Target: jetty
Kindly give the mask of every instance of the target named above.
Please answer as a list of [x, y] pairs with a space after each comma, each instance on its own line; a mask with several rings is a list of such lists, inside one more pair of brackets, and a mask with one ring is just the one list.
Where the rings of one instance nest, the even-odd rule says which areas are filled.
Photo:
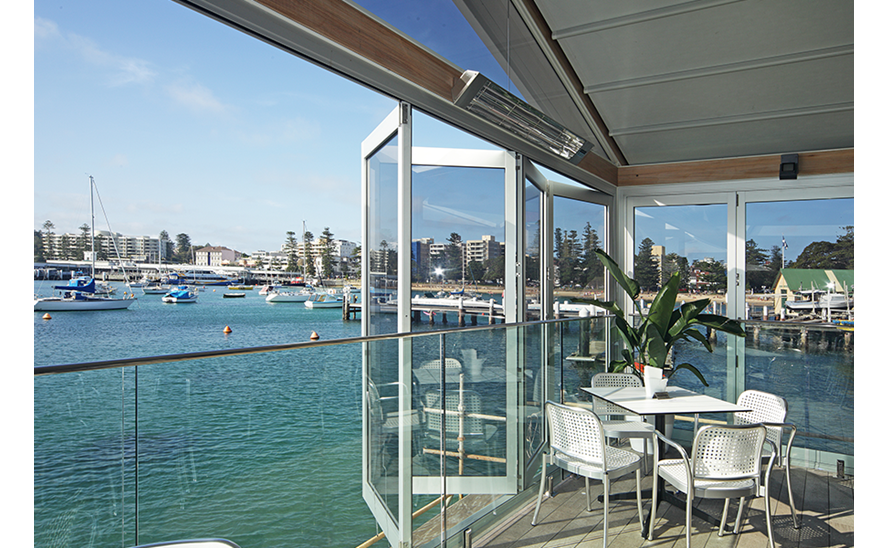
[[[451, 297], [429, 297], [415, 296], [411, 301], [411, 316], [415, 323], [425, 322], [431, 324], [439, 323], [446, 324], [455, 319], [459, 326], [471, 325], [478, 325], [480, 319], [489, 325], [506, 322], [502, 304], [496, 302], [493, 298], [486, 300], [475, 298]], [[555, 318], [589, 317], [604, 313], [592, 305], [566, 302], [554, 302]], [[357, 320], [362, 309], [362, 303], [343, 302], [343, 321]], [[397, 313], [397, 299], [375, 302], [381, 313]], [[529, 303], [527, 308], [530, 319], [540, 318], [540, 303]]]

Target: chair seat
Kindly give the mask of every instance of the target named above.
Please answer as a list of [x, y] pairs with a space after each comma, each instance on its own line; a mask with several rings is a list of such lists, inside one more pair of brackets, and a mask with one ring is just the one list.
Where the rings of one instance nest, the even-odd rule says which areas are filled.
[[643, 438], [652, 437], [654, 430], [654, 425], [640, 421], [602, 421], [603, 430], [607, 438]]
[[[696, 479], [694, 497], [711, 498], [715, 493], [719, 492], [719, 498], [735, 498], [745, 496], [753, 496], [757, 494], [757, 486], [753, 479], [729, 480], [712, 480]], [[682, 459], [661, 460], [658, 465], [659, 475], [683, 492], [688, 492], [688, 484], [685, 465]]]
[[[553, 455], [554, 464], [572, 473], [587, 477], [601, 479], [604, 475], [601, 463], [594, 463], [558, 452]], [[609, 475], [614, 472], [618, 475], [631, 471], [639, 466], [641, 459], [638, 454], [606, 445], [605, 449]]]

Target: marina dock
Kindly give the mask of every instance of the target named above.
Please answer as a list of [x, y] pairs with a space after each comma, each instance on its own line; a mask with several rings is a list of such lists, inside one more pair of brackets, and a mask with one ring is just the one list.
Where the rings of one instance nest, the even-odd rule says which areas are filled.
[[[431, 324], [439, 323], [446, 324], [455, 319], [460, 327], [467, 325], [467, 318], [470, 325], [478, 325], [480, 319], [486, 324], [505, 323], [505, 318], [502, 305], [493, 299], [483, 300], [475, 298], [433, 298], [416, 296], [411, 301], [411, 310], [412, 320], [417, 323], [425, 322]], [[596, 308], [592, 305], [555, 302], [554, 307], [555, 318], [587, 317], [596, 315]], [[343, 321], [358, 320], [362, 307], [361, 303], [343, 303]], [[382, 313], [397, 313], [397, 300], [376, 303]], [[540, 317], [540, 304], [528, 304], [528, 315], [533, 319]]]

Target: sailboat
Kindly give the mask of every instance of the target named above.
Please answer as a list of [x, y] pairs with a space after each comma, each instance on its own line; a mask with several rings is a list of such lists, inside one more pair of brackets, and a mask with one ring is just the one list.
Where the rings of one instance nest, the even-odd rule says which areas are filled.
[[127, 308], [137, 300], [132, 296], [127, 296], [120, 298], [98, 295], [96, 286], [95, 273], [95, 246], [94, 237], [95, 231], [94, 220], [93, 196], [95, 183], [91, 175], [90, 178], [91, 248], [91, 271], [89, 276], [81, 276], [71, 279], [67, 285], [53, 287], [60, 291], [60, 295], [51, 297], [35, 298], [34, 311], [82, 311], [105, 310], [119, 310]]

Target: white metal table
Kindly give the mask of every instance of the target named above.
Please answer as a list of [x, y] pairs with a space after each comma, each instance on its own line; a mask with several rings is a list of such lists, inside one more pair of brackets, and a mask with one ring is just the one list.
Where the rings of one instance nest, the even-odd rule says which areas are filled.
[[[604, 387], [583, 387], [582, 390], [596, 397], [625, 409], [632, 413], [640, 415], [653, 415], [655, 419], [655, 429], [664, 434], [665, 419], [666, 415], [685, 414], [748, 412], [752, 409], [682, 388], [673, 386], [667, 386], [668, 399], [646, 398], [645, 388], [628, 387], [624, 388]], [[659, 501], [666, 501], [678, 506], [683, 506], [686, 502], [665, 491], [663, 480], [658, 477], [654, 478]], [[692, 512], [697, 516], [718, 526], [719, 520], [693, 507]], [[652, 508], [642, 530], [644, 537], [648, 522], [656, 509]], [[664, 443], [658, 440], [660, 454], [664, 454]], [[611, 498], [621, 498], [612, 494]]]

